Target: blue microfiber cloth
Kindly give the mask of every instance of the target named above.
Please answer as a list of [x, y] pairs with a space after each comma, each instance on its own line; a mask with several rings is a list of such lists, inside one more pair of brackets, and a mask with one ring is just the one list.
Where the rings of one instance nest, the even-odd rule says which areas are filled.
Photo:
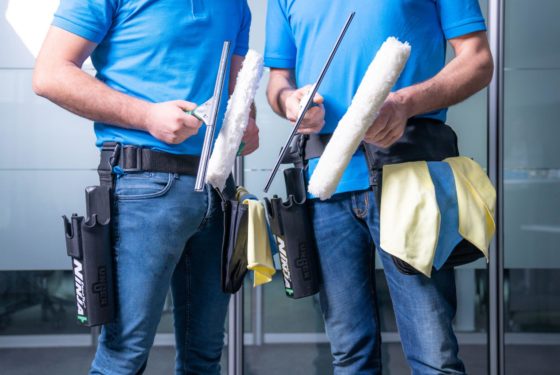
[[440, 230], [433, 263], [434, 268], [438, 270], [442, 267], [449, 257], [454, 249], [463, 239], [458, 230], [459, 226], [458, 203], [454, 176], [450, 166], [447, 162], [428, 162], [428, 168], [435, 188], [436, 198], [439, 208], [441, 217]]

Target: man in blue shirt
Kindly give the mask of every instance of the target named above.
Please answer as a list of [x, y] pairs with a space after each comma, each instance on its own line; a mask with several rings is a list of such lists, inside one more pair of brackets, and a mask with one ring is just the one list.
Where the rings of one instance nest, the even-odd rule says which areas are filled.
[[[176, 374], [197, 373], [218, 374], [224, 336], [224, 323], [229, 297], [220, 290], [220, 252], [223, 227], [218, 196], [207, 188], [204, 193], [194, 193], [195, 176], [184, 171], [196, 171], [204, 134], [200, 132], [201, 122], [186, 112], [207, 101], [212, 95], [224, 40], [232, 41], [231, 63], [225, 82], [232, 93], [237, 75], [247, 50], [251, 17], [246, 0], [129, 0], [62, 0], [36, 63], [33, 85], [36, 93], [77, 114], [94, 121], [98, 147], [109, 141], [123, 145], [114, 183], [113, 232], [116, 267], [117, 319], [103, 327], [90, 374], [135, 374], [144, 372], [168, 290], [171, 285], [177, 349]], [[258, 131], [253, 115], [244, 138], [244, 155], [258, 148]], [[129, 168], [123, 159], [132, 151], [142, 157], [142, 163]], [[90, 56], [97, 73], [95, 78], [81, 70], [82, 63]], [[152, 160], [165, 160], [166, 167], [143, 167], [145, 154]], [[218, 116], [218, 131], [226, 105]], [[227, 102], [228, 92], [224, 89], [223, 102]], [[132, 157], [127, 161], [137, 163], [137, 159]]]
[[[486, 86], [491, 79], [493, 67], [485, 31], [485, 24], [477, 0], [448, 0], [314, 1], [312, 6], [302, 0], [270, 0], [268, 6], [265, 63], [271, 70], [267, 94], [270, 105], [277, 114], [295, 122], [299, 109], [299, 102], [317, 77], [347, 16], [354, 10], [356, 15], [321, 87], [321, 94], [314, 98], [317, 105], [306, 114], [300, 134], [332, 133], [347, 109], [372, 59], [383, 42], [391, 35], [412, 45], [410, 59], [389, 97], [366, 135], [365, 141], [385, 150], [400, 139], [410, 119], [428, 119], [441, 122], [445, 121], [447, 107], [463, 100]], [[370, 189], [367, 163], [361, 148], [353, 157], [342, 178], [335, 195], [327, 201], [312, 200], [313, 221], [322, 272], [321, 305], [337, 374], [380, 374], [380, 330], [375, 288], [374, 246], [379, 247], [379, 226], [375, 195]], [[389, 255], [379, 249], [392, 299], [404, 351], [414, 374], [465, 373], [464, 365], [458, 357], [458, 346], [451, 324], [457, 309], [453, 269], [433, 272], [431, 279], [421, 275], [406, 275], [399, 272]], [[450, 42], [456, 56], [449, 64], [445, 65], [446, 40]], [[318, 159], [311, 159], [307, 165], [307, 175], [311, 175]]]

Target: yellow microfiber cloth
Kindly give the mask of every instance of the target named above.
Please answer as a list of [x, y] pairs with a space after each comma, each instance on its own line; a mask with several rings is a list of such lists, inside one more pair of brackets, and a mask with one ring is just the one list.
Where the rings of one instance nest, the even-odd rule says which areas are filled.
[[[435, 188], [427, 163], [423, 161], [384, 166], [380, 215], [380, 234], [381, 248], [390, 254], [406, 262], [425, 275], [430, 277], [440, 230], [441, 213], [437, 201]], [[476, 247], [488, 258], [488, 246], [495, 232], [494, 214], [496, 198], [495, 190], [486, 174], [477, 163], [466, 157], [452, 157], [444, 160], [450, 167], [453, 175], [457, 197], [458, 213], [458, 233]]]
[[495, 232], [495, 226], [494, 215], [496, 200], [496, 192], [487, 175], [477, 163], [466, 157], [454, 157], [443, 160], [450, 165], [453, 172], [456, 184], [458, 204], [459, 208], [459, 232], [463, 238], [467, 240], [483, 252], [488, 260], [488, 248], [491, 240]]
[[267, 283], [271, 281], [276, 271], [273, 262], [272, 255], [268, 233], [266, 217], [264, 207], [262, 203], [256, 200], [250, 199], [246, 199], [242, 202], [248, 206], [248, 231], [247, 254], [247, 268], [253, 272], [254, 287]]
[[387, 165], [383, 166], [383, 176], [380, 215], [380, 245], [383, 250], [396, 257], [403, 260], [425, 275], [430, 276], [437, 243], [440, 223], [440, 214], [437, 202], [435, 188], [425, 161]]

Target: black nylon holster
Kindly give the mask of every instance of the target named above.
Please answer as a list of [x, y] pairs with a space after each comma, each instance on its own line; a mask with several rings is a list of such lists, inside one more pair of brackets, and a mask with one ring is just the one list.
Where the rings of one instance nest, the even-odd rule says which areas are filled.
[[85, 189], [86, 201], [86, 217], [73, 214], [70, 219], [63, 215], [67, 253], [72, 258], [72, 268], [74, 276], [77, 316], [78, 324], [90, 327], [97, 326], [111, 322], [115, 316], [116, 295], [115, 291], [112, 246], [111, 214], [113, 183], [112, 169], [118, 159], [120, 149], [120, 145], [116, 143], [105, 143], [101, 150], [99, 169], [100, 186], [90, 186]]

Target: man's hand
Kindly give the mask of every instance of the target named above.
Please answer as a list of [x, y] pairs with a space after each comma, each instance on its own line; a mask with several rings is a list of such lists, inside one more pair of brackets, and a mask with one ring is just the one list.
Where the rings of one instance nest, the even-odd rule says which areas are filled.
[[259, 146], [259, 128], [257, 127], [255, 118], [249, 116], [249, 121], [242, 140], [242, 147], [240, 155], [245, 156], [250, 154], [257, 150]]
[[387, 148], [393, 144], [402, 137], [408, 119], [410, 118], [409, 109], [402, 97], [401, 97], [398, 92], [390, 94], [380, 110], [378, 116], [366, 133], [365, 140], [367, 142], [383, 148]]
[[195, 117], [184, 112], [196, 109], [196, 104], [190, 102], [179, 100], [153, 104], [149, 106], [145, 119], [146, 123], [145, 127], [149, 133], [160, 141], [170, 144], [180, 144], [188, 138], [198, 133], [198, 131], [203, 123]]
[[[316, 93], [313, 102], [317, 105], [309, 109], [300, 125], [299, 132], [301, 134], [308, 134], [317, 133], [321, 130], [325, 123], [324, 117], [325, 115], [325, 111], [323, 103], [323, 98], [320, 94]], [[293, 91], [287, 96], [285, 103], [285, 108], [286, 110], [285, 117], [294, 124], [299, 116], [301, 105], [305, 105], [302, 101], [312, 88], [312, 85], [308, 85]]]

